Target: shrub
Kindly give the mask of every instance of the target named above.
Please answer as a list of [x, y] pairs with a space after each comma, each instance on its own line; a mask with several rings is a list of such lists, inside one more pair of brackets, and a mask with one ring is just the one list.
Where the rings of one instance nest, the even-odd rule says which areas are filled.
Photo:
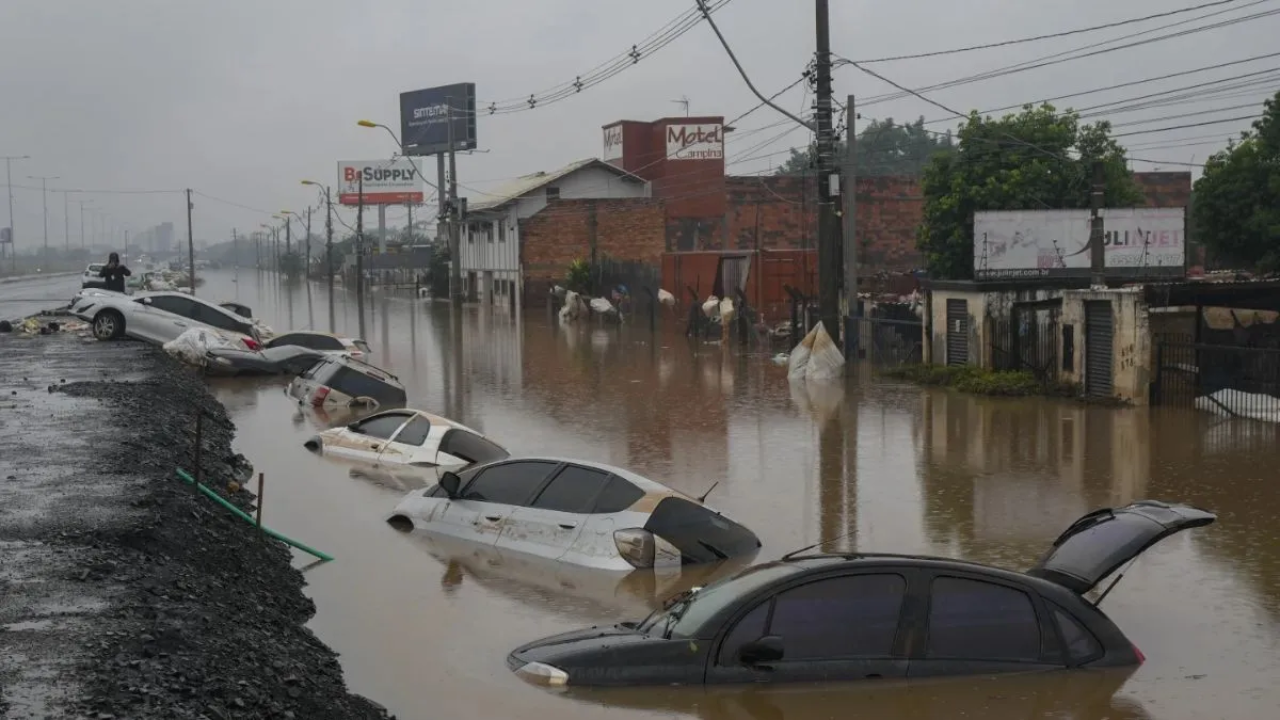
[[1043, 394], [1049, 389], [1028, 371], [993, 371], [970, 365], [958, 366], [924, 365], [908, 365], [888, 370], [883, 374], [923, 385], [952, 387], [963, 392], [995, 396], [1023, 396]]

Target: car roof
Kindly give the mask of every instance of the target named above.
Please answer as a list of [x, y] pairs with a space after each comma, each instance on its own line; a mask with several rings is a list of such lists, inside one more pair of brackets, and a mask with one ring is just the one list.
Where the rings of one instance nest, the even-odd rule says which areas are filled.
[[292, 330], [277, 334], [278, 337], [289, 335], [311, 335], [327, 337], [350, 343], [356, 339], [329, 332], [314, 330]]
[[377, 414], [386, 414], [401, 413], [414, 414], [427, 420], [433, 425], [442, 425], [450, 428], [463, 430], [484, 438], [484, 434], [459, 422], [450, 419], [427, 411], [411, 408], [392, 408]]
[[399, 386], [401, 384], [399, 378], [387, 370], [347, 355], [329, 355], [321, 363], [333, 363], [346, 365], [357, 371], [364, 372], [367, 370], [375, 372], [385, 376]]
[[803, 569], [813, 569], [827, 567], [834, 569], [845, 567], [853, 568], [883, 566], [906, 566], [961, 572], [973, 572], [1034, 586], [1054, 596], [1071, 595], [1070, 591], [1055, 583], [1018, 571], [963, 559], [937, 556], [871, 552], [863, 553], [832, 553], [814, 552], [785, 556], [781, 559], [764, 564], [793, 564]]
[[614, 466], [603, 463], [575, 458], [560, 457], [539, 455], [535, 456], [522, 455], [509, 457], [497, 462], [525, 461], [539, 461], [572, 464], [595, 469], [616, 475], [632, 483], [642, 490], [651, 493], [655, 492], [676, 495], [682, 497], [688, 497], [683, 493], [661, 483], [621, 467]]

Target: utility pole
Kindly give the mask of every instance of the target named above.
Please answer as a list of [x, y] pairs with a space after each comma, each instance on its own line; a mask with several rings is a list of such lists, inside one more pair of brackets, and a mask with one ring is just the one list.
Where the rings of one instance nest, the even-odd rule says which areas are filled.
[[356, 281], [357, 309], [362, 338], [364, 318], [363, 314], [364, 292], [364, 277], [363, 252], [364, 248], [363, 225], [364, 198], [363, 193], [363, 173], [358, 177], [358, 191], [357, 220], [355, 246], [356, 253]]
[[1105, 273], [1104, 223], [1101, 212], [1103, 206], [1105, 189], [1105, 168], [1102, 160], [1095, 160], [1092, 165], [1090, 256], [1091, 266], [1091, 285], [1095, 288], [1105, 288], [1106, 284]]
[[70, 191], [63, 190], [64, 202], [64, 248], [69, 254], [70, 246], [69, 223], [69, 197]]
[[816, 47], [815, 70], [816, 81], [815, 100], [816, 165], [818, 176], [818, 229], [819, 317], [828, 333], [835, 337], [839, 332], [839, 293], [842, 272], [841, 249], [838, 235], [839, 229], [834, 196], [838, 188], [834, 154], [835, 147], [832, 118], [832, 86], [828, 0], [816, 0]]
[[308, 206], [306, 212], [305, 230], [306, 234], [305, 239], [305, 260], [303, 268], [303, 276], [305, 280], [309, 277], [311, 250], [310, 244], [311, 242], [311, 223], [312, 207]]
[[41, 179], [42, 187], [43, 215], [44, 236], [43, 261], [44, 268], [48, 271], [49, 259], [48, 228], [47, 187], [47, 181], [60, 179], [56, 176], [27, 176], [31, 179]]
[[80, 231], [81, 247], [83, 251], [86, 246], [85, 241], [84, 218], [84, 209], [85, 201], [79, 201], [80, 207]]
[[456, 153], [454, 149], [454, 124], [452, 98], [447, 97], [448, 155], [448, 193], [449, 197], [448, 208], [448, 221], [451, 267], [451, 301], [455, 310], [460, 310], [463, 298], [460, 253], [459, 215], [456, 175]]
[[451, 301], [455, 294], [452, 268], [457, 265], [457, 258], [452, 254], [453, 250], [451, 236], [447, 235], [448, 230], [447, 221], [448, 205], [445, 164], [445, 156], [442, 152], [436, 155], [437, 161], [437, 171], [438, 181], [436, 186], [438, 211], [436, 234], [436, 246], [443, 240], [449, 249], [450, 255], [449, 296]]
[[330, 186], [325, 186], [326, 216], [326, 248], [328, 297], [331, 326], [331, 332], [334, 316], [334, 267], [333, 244], [332, 207]]
[[194, 246], [192, 212], [194, 207], [192, 201], [192, 189], [186, 189], [187, 209], [188, 241], [189, 267], [189, 280], [191, 293], [193, 297], [196, 295], [196, 277], [194, 257]]
[[847, 361], [855, 358], [860, 329], [858, 295], [858, 263], [856, 229], [856, 160], [855, 97], [848, 94], [846, 108], [846, 143], [841, 176], [843, 255], [843, 275], [845, 294], [845, 336], [844, 349]]
[[11, 268], [12, 272], [16, 273], [16, 236], [13, 203], [13, 188], [11, 172], [11, 164], [13, 160], [29, 159], [30, 156], [5, 156], [4, 159], [6, 163], [6, 178], [8, 194], [9, 224], [9, 248], [11, 259]]
[[405, 243], [411, 247], [413, 244], [413, 227], [412, 202], [406, 202], [407, 219]]
[[386, 206], [380, 203], [377, 206], [379, 240], [378, 247], [379, 254], [386, 254]]
[[233, 252], [233, 266], [238, 271], [239, 264], [238, 249], [238, 239], [236, 230], [233, 226], [232, 230]]

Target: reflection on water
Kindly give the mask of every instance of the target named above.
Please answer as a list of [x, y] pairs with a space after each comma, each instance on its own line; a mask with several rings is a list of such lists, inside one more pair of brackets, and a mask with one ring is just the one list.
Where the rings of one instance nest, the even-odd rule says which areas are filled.
[[[793, 388], [765, 353], [748, 357], [714, 344], [689, 344], [676, 323], [653, 334], [645, 327], [558, 327], [539, 312], [523, 316], [373, 294], [365, 314], [373, 361], [401, 377], [415, 406], [442, 413], [490, 434], [515, 452], [566, 455], [626, 466], [694, 495], [718, 483], [707, 503], [754, 529], [764, 542], [760, 560], [821, 540], [829, 547], [959, 556], [1023, 570], [1033, 563], [1065, 525], [1091, 509], [1147, 497], [1197, 504], [1219, 512], [1219, 524], [1164, 541], [1131, 567], [1103, 607], [1149, 658], [1131, 677], [1062, 672], [1046, 676], [830, 687], [671, 689], [559, 696], [528, 687], [506, 671], [505, 656], [519, 643], [585, 624], [630, 618], [684, 581], [601, 577], [473, 547], [443, 549], [417, 534], [401, 534], [382, 520], [404, 493], [402, 487], [350, 476], [349, 468], [310, 454], [300, 446], [318, 428], [350, 420], [300, 413], [272, 382], [219, 382], [215, 389], [238, 425], [238, 446], [266, 475], [265, 523], [339, 557], [307, 574], [318, 607], [314, 630], [341, 653], [349, 683], [406, 718], [475, 717], [954, 718], [1263, 718], [1280, 706], [1280, 545], [1278, 538], [1280, 439], [1275, 428], [1165, 410], [1093, 408], [1067, 402], [982, 399], [880, 381], [865, 366], [846, 386]], [[239, 298], [279, 331], [310, 317], [312, 307], [331, 303], [324, 286], [279, 288], [262, 275], [241, 271]], [[359, 335], [355, 300], [340, 291], [332, 300], [336, 332]], [[229, 273], [209, 273], [209, 286], [230, 290]]]

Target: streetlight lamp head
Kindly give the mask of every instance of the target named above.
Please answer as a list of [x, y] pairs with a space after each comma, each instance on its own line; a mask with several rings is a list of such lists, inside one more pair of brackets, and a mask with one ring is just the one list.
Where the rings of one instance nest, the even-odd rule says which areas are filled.
[[370, 128], [374, 128], [378, 127], [378, 124], [366, 119], [362, 119], [357, 121], [357, 125], [363, 127]]
[[304, 185], [319, 186], [320, 184], [314, 181], [304, 179], [300, 183]]

